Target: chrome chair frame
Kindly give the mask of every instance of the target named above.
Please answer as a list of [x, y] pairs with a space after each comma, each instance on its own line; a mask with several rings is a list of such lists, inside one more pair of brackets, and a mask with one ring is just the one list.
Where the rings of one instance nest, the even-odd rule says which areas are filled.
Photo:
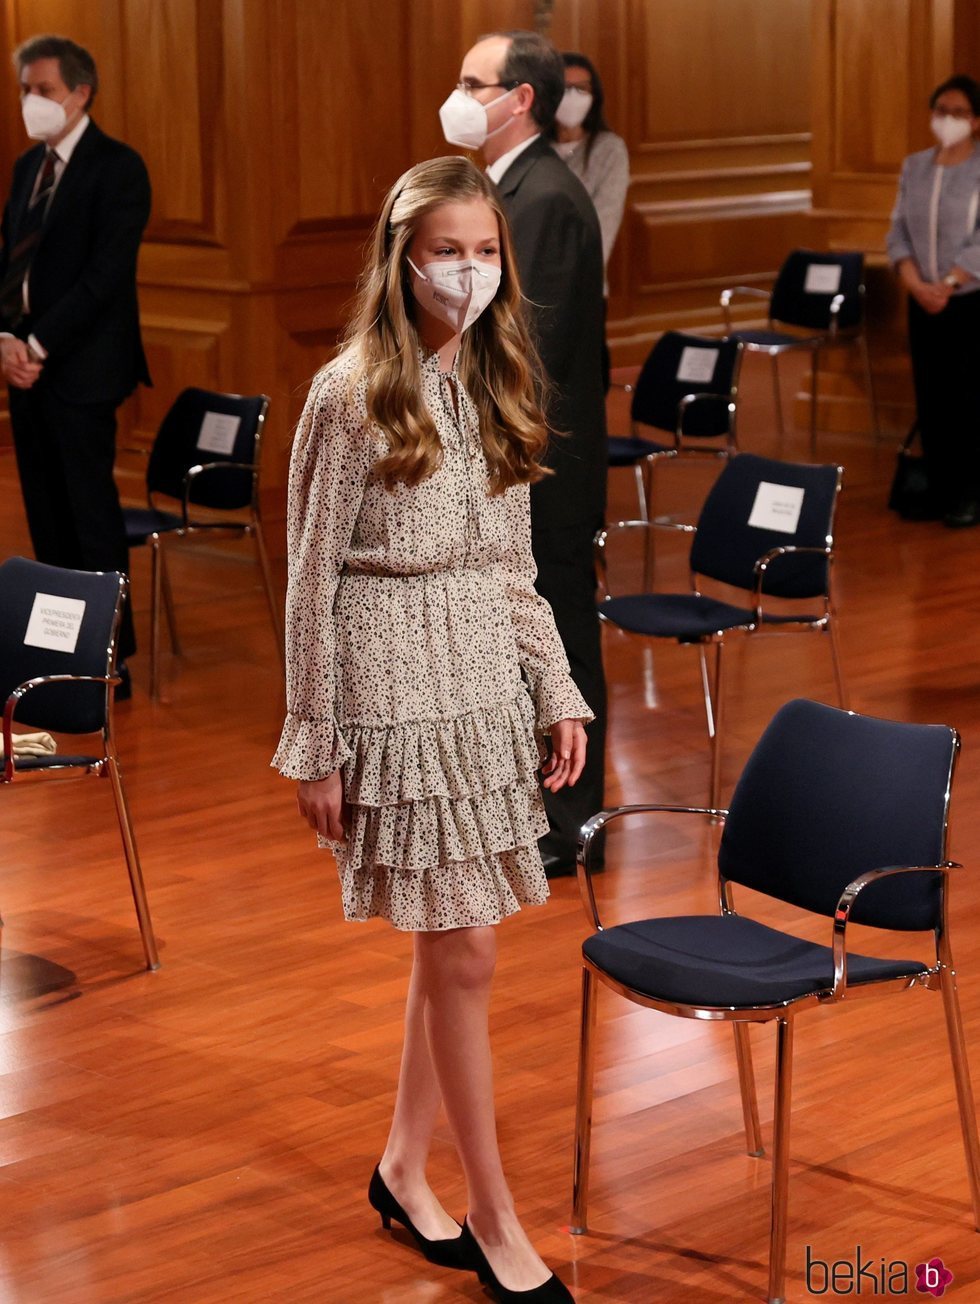
[[[702, 690], [711, 755], [709, 806], [715, 808], [719, 806], [722, 756], [721, 736], [723, 713], [723, 649], [725, 641], [735, 635], [776, 637], [802, 633], [823, 633], [829, 636], [832, 662], [839, 705], [847, 710], [848, 698], [842, 669], [833, 590], [833, 570], [835, 558], [833, 535], [829, 534], [823, 548], [785, 545], [771, 549], [757, 559], [754, 566], [756, 581], [752, 597], [752, 617], [746, 624], [718, 631], [696, 640], [698, 645]], [[825, 556], [828, 563], [828, 584], [822, 597], [823, 613], [816, 619], [783, 619], [777, 624], [765, 621], [763, 583], [770, 566], [781, 557], [807, 554]], [[594, 547], [599, 592], [603, 599], [598, 606], [599, 621], [608, 622], [602, 607], [612, 596], [609, 586], [606, 547], [610, 533], [620, 530], [643, 529], [667, 529], [689, 534], [697, 533], [697, 526], [655, 519], [647, 522], [635, 521], [613, 523], [595, 534]], [[698, 574], [692, 570], [689, 575], [692, 596], [702, 596]], [[714, 647], [713, 665], [709, 673], [706, 648]], [[843, 468], [838, 467], [836, 495], [842, 488]], [[652, 637], [623, 630], [634, 637]], [[645, 564], [650, 551], [648, 546], [644, 551]]]
[[[582, 996], [573, 1173], [571, 1234], [586, 1235], [594, 1088], [595, 1040], [598, 988], [600, 982], [633, 1003], [679, 1017], [732, 1024], [747, 1151], [755, 1159], [764, 1155], [750, 1046], [749, 1024], [775, 1022], [777, 1038], [771, 1178], [768, 1304], [784, 1304], [794, 1023], [801, 1010], [872, 996], [881, 991], [938, 990], [942, 997], [967, 1167], [974, 1224], [980, 1232], [980, 1142], [948, 926], [948, 877], [962, 865], [945, 860], [931, 866], [893, 866], [867, 871], [850, 883], [841, 895], [832, 923], [833, 981], [828, 989], [776, 1005], [745, 1007], [687, 1006], [653, 999], [616, 981], [583, 956]], [[926, 869], [941, 873], [940, 923], [935, 932], [936, 963], [909, 977], [887, 979], [847, 986], [847, 925], [860, 893], [871, 884], [893, 875], [921, 872]], [[578, 881], [585, 910], [595, 931], [603, 931], [593, 884], [592, 852], [594, 840], [612, 821], [634, 814], [691, 814], [724, 820], [727, 809], [649, 804], [615, 807], [597, 813], [582, 828], [578, 848]], [[731, 884], [718, 872], [720, 914], [735, 914]], [[944, 851], [952, 776], [960, 744], [956, 731], [945, 797]]]
[[[863, 281], [857, 289], [861, 308], [859, 325], [842, 331], [838, 325], [840, 311], [845, 301], [843, 293], [834, 295], [829, 306], [830, 324], [828, 329], [778, 344], [763, 344], [742, 340], [742, 347], [750, 351], [768, 354], [771, 360], [774, 403], [779, 433], [784, 436], [785, 428], [779, 379], [778, 358], [781, 353], [808, 348], [811, 353], [810, 446], [811, 455], [816, 455], [819, 355], [822, 347], [856, 342], [861, 352], [873, 430], [876, 440], [881, 436], [879, 413], [865, 320], [866, 290]], [[737, 335], [731, 316], [731, 304], [735, 296], [771, 301], [772, 291], [750, 286], [738, 285], [722, 290], [719, 302], [723, 317], [726, 335]], [[771, 317], [767, 318], [769, 330], [777, 330], [793, 324], [781, 322]]]
[[[154, 531], [145, 538], [151, 552], [151, 611], [150, 698], [159, 701], [160, 613], [164, 608], [174, 655], [181, 655], [172, 590], [166, 559], [166, 550], [195, 535], [208, 533], [213, 537], [250, 537], [254, 543], [281, 664], [284, 664], [284, 637], [283, 624], [275, 596], [272, 571], [262, 525], [259, 479], [263, 430], [270, 400], [265, 395], [257, 421], [254, 444], [255, 456], [252, 463], [214, 462], [197, 464], [187, 470], [181, 504], [181, 525], [171, 530]], [[252, 489], [248, 520], [195, 521], [191, 519], [191, 496], [196, 478], [203, 474], [217, 470], [243, 471], [251, 475]], [[152, 510], [157, 510], [153, 492], [147, 488], [147, 505]]]
[[[633, 466], [637, 489], [639, 521], [646, 524], [650, 519], [650, 505], [653, 500], [653, 471], [657, 461], [665, 459], [705, 458], [726, 459], [738, 453], [737, 422], [737, 406], [741, 357], [744, 346], [740, 344], [732, 378], [732, 386], [726, 395], [705, 391], [685, 395], [679, 400], [675, 428], [665, 432], [673, 438], [673, 448], [653, 451], [637, 461]], [[695, 403], [706, 399], [725, 403], [729, 414], [728, 432], [719, 436], [692, 436], [684, 432], [684, 418], [689, 408]], [[647, 428], [631, 417], [630, 422], [630, 436], [636, 438], [642, 438], [641, 430]], [[610, 384], [628, 394], [634, 393], [634, 384], [614, 381]], [[701, 439], [724, 440], [723, 447], [714, 442], [709, 446], [702, 446]], [[645, 563], [644, 582], [648, 584], [652, 558]]]
[[[106, 687], [106, 705], [101, 738], [103, 756], [84, 768], [84, 774], [109, 779], [147, 967], [152, 972], [160, 967], [136, 840], [116, 747], [113, 726], [114, 689], [122, 680], [115, 670], [118, 633], [123, 603], [128, 595], [129, 583], [125, 576], [120, 575], [116, 607], [107, 655], [107, 674], [103, 676], [64, 674], [37, 676], [21, 683], [9, 695], [3, 708], [2, 731], [4, 762], [0, 783], [11, 784], [17, 774], [13, 750], [13, 722], [17, 708], [30, 691], [42, 686], [60, 683], [103, 683]], [[27, 773], [42, 775], [49, 772], [83, 768], [76, 764], [53, 762], [40, 770], [20, 772], [21, 782]]]

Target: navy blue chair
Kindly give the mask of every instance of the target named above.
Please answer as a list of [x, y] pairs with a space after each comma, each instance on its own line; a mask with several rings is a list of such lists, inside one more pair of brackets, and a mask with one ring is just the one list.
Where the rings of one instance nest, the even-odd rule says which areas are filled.
[[[150, 451], [146, 477], [147, 507], [123, 509], [129, 547], [149, 546], [151, 550], [151, 612], [150, 697], [159, 698], [160, 607], [165, 608], [174, 654], [180, 653], [172, 593], [166, 562], [166, 549], [201, 534], [250, 537], [255, 546], [280, 658], [284, 655], [282, 627], [261, 521], [259, 487], [261, 437], [270, 400], [265, 395], [242, 396], [189, 388], [182, 391], [164, 417]], [[220, 512], [245, 511], [244, 519], [221, 517]], [[208, 516], [192, 512], [192, 508], [206, 508]]]
[[[774, 399], [779, 432], [785, 432], [779, 381], [778, 358], [783, 352], [806, 348], [811, 354], [810, 429], [811, 455], [816, 454], [819, 359], [823, 347], [852, 343], [861, 350], [874, 435], [881, 434], [865, 321], [864, 261], [861, 252], [830, 253], [799, 249], [792, 251], [782, 265], [772, 290], [740, 285], [723, 290], [719, 299], [727, 336], [740, 342], [748, 350], [768, 354], [771, 360]], [[737, 297], [767, 300], [768, 325], [763, 330], [733, 330], [731, 303]]]
[[[637, 484], [639, 519], [646, 522], [652, 497], [654, 468], [661, 460], [703, 456], [726, 458], [737, 451], [737, 397], [741, 345], [735, 341], [668, 331], [653, 346], [634, 385], [622, 386], [632, 394], [630, 415], [631, 431], [630, 436], [608, 436], [608, 467], [633, 468]], [[668, 434], [667, 442], [651, 439], [640, 434], [645, 427]]]
[[[604, 599], [599, 608], [600, 619], [630, 634], [697, 646], [711, 753], [709, 806], [719, 805], [722, 749], [724, 643], [733, 637], [815, 632], [829, 635], [840, 706], [847, 706], [839, 649], [832, 591], [833, 523], [843, 473], [841, 467], [800, 465], [742, 453], [726, 463], [704, 502], [697, 527], [663, 520], [617, 523], [596, 534], [597, 568]], [[611, 596], [606, 555], [609, 538], [619, 531], [637, 530], [649, 533], [657, 529], [679, 531], [693, 535], [690, 553], [691, 590], [686, 593], [640, 593]], [[701, 591], [704, 579], [752, 594], [751, 606], [742, 606]], [[706, 649], [714, 647], [714, 666], [709, 675]], [[784, 610], [771, 610], [771, 599], [783, 602]]]
[[[120, 680], [116, 672], [116, 643], [122, 606], [128, 590], [128, 579], [117, 572], [84, 572], [53, 567], [22, 558], [12, 558], [0, 565], [0, 701], [5, 702], [2, 721], [3, 759], [2, 784], [12, 785], [19, 776], [66, 771], [109, 778], [148, 969], [157, 969], [159, 963], [133, 827], [128, 807], [112, 728], [114, 691]], [[41, 756], [15, 757], [12, 741], [14, 717], [19, 723], [55, 733], [98, 736], [98, 752], [56, 753]]]
[[[582, 829], [578, 858], [579, 884], [592, 932], [583, 944], [583, 989], [574, 1170], [572, 1232], [586, 1232], [597, 991], [600, 983], [639, 1005], [679, 1017], [728, 1022], [733, 1026], [748, 1153], [763, 1155], [749, 1039], [750, 1023], [775, 1023], [777, 1035], [768, 1299], [774, 1304], [784, 1300], [792, 1052], [795, 1020], [802, 1011], [868, 996], [925, 989], [942, 993], [975, 1221], [980, 1230], [980, 1146], [947, 920], [947, 885], [950, 874], [963, 868], [946, 859], [948, 807], [959, 738], [953, 728], [882, 721], [800, 699], [783, 706], [767, 727], [746, 765], [727, 810], [638, 804], [603, 810]], [[648, 918], [608, 927], [601, 922], [591, 873], [597, 837], [624, 816], [713, 813], [725, 820], [717, 860], [720, 914]], [[735, 913], [733, 885], [743, 886], [828, 920], [828, 945], [814, 943]], [[850, 951], [848, 928], [851, 924], [922, 933], [932, 954], [924, 959], [883, 959]]]

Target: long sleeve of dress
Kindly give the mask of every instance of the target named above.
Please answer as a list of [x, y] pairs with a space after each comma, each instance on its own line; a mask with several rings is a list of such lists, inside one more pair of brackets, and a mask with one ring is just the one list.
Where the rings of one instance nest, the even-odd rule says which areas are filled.
[[336, 671], [333, 607], [340, 574], [352, 537], [372, 459], [371, 439], [364, 427], [363, 411], [349, 401], [343, 376], [332, 376], [328, 369], [313, 385], [292, 448], [289, 478], [287, 520], [289, 574], [286, 608], [286, 670], [288, 714], [272, 764], [286, 777], [307, 780], [323, 779], [343, 765], [351, 755], [338, 727], [334, 712]]
[[567, 659], [548, 603], [534, 588], [536, 568], [531, 549], [530, 498], [528, 485], [519, 485], [507, 490], [505, 496], [509, 545], [499, 565], [505, 582], [510, 614], [521, 666], [529, 682], [534, 703], [538, 731], [545, 732], [559, 720], [569, 718], [589, 722], [594, 716], [571, 677]]

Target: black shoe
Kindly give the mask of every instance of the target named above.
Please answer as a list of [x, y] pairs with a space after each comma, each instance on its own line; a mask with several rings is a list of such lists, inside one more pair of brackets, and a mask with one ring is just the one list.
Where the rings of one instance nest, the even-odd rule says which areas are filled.
[[554, 1273], [544, 1282], [530, 1290], [519, 1291], [508, 1289], [498, 1281], [484, 1253], [464, 1219], [461, 1238], [465, 1247], [465, 1252], [475, 1269], [481, 1282], [491, 1293], [498, 1304], [574, 1304], [573, 1297], [564, 1284]]
[[915, 522], [937, 521], [944, 518], [944, 510], [939, 505], [931, 500], [926, 499], [908, 503], [898, 510], [899, 517], [904, 521]]
[[569, 858], [559, 853], [544, 852], [541, 857], [546, 876], [548, 880], [575, 875], [577, 871], [577, 866], [574, 854]]
[[440, 1266], [471, 1270], [476, 1270], [475, 1262], [468, 1256], [462, 1232], [457, 1238], [429, 1240], [419, 1233], [396, 1199], [392, 1196], [376, 1166], [369, 1185], [368, 1200], [380, 1215], [383, 1228], [389, 1229], [393, 1219], [402, 1225], [414, 1239], [418, 1247], [428, 1261]]
[[965, 499], [960, 501], [949, 511], [943, 516], [943, 522], [947, 528], [965, 528], [980, 524], [980, 502], [975, 499]]
[[127, 664], [124, 662], [116, 665], [116, 673], [120, 676], [121, 682], [116, 686], [114, 696], [116, 701], [124, 701], [132, 699], [132, 685], [130, 672]]

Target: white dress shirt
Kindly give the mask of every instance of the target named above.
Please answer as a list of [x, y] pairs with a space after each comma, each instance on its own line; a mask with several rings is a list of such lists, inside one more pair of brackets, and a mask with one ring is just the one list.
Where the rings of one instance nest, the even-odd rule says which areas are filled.
[[499, 183], [502, 177], [510, 166], [538, 137], [540, 133], [536, 134], [524, 140], [500, 157], [493, 163], [487, 166], [486, 173], [495, 184]]

